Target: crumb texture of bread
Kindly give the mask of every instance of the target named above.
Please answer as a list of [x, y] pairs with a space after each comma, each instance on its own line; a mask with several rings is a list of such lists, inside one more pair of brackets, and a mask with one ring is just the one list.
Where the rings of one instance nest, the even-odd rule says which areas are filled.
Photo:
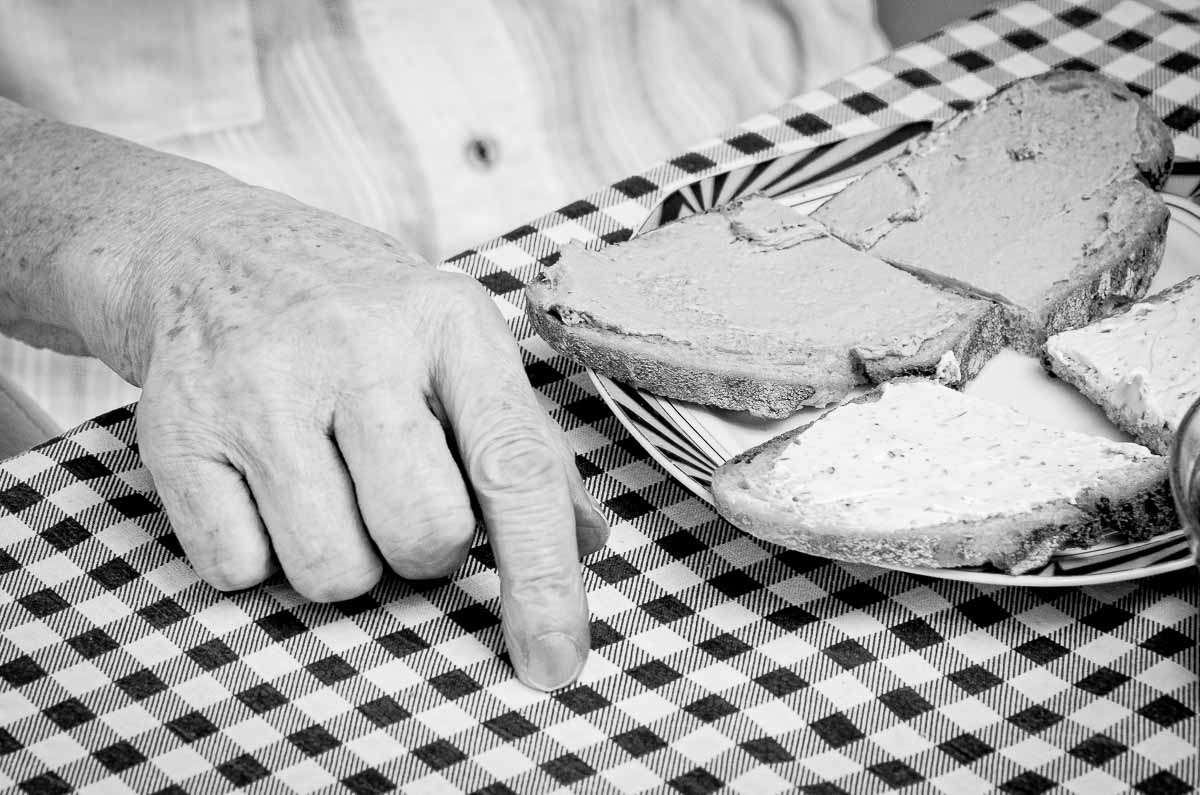
[[924, 136], [905, 154], [879, 166], [838, 194], [814, 213], [837, 237], [940, 286], [1012, 304], [1026, 312], [1034, 324], [1051, 333], [1090, 322], [1114, 305], [1142, 297], [1159, 265], [1169, 213], [1156, 191], [1174, 156], [1168, 129], [1143, 102], [1122, 85], [1101, 76], [1082, 72], [1053, 72], [1040, 77], [1019, 81]]
[[784, 416], [805, 405], [825, 405], [844, 397], [854, 387], [901, 373], [934, 373], [947, 351], [968, 365], [955, 384], [979, 369], [989, 348], [979, 340], [978, 328], [998, 326], [994, 304], [936, 289], [831, 237], [819, 224], [768, 198], [752, 197], [718, 211], [687, 218], [639, 238], [598, 251], [572, 246], [527, 289], [527, 311], [535, 328], [555, 349], [609, 376], [659, 394], [773, 417]]
[[1084, 327], [1054, 335], [1046, 341], [1044, 360], [1055, 374], [1072, 385], [1102, 409], [1114, 423], [1151, 450], [1165, 455], [1187, 408], [1200, 396], [1200, 276], [1195, 276], [1130, 306], [1117, 314]]
[[988, 563], [1015, 573], [1043, 564], [1055, 550], [1069, 543], [1090, 541], [1109, 531], [1161, 532], [1178, 526], [1165, 487], [1166, 461], [1138, 444], [1120, 443], [1044, 426], [1007, 407], [981, 400], [921, 379], [901, 379], [882, 386], [870, 399], [841, 405], [817, 421], [732, 459], [714, 473], [713, 490], [719, 512], [740, 528], [766, 540], [814, 554], [851, 561], [933, 567], [957, 567]]

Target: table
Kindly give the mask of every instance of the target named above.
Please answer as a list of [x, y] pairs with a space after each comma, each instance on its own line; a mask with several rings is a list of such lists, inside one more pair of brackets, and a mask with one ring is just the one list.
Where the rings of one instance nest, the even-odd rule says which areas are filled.
[[967, 20], [662, 164], [450, 260], [491, 290], [521, 343], [531, 380], [575, 447], [588, 485], [616, 522], [609, 547], [586, 561], [594, 649], [579, 684], [551, 695], [532, 692], [512, 678], [499, 633], [497, 580], [489, 547], [480, 543], [456, 579], [423, 584], [387, 579], [368, 596], [336, 605], [309, 605], [278, 579], [246, 592], [223, 596], [199, 582], [184, 561], [137, 454], [133, 407], [112, 411], [0, 466], [0, 789], [182, 792], [257, 791], [445, 792], [620, 791], [855, 793], [909, 787], [915, 791], [1184, 792], [1200, 781], [1199, 586], [1192, 570], [1137, 582], [1073, 589], [1021, 589], [943, 581], [785, 552], [735, 531], [666, 476], [609, 415], [581, 372], [538, 341], [521, 314], [521, 287], [570, 235], [598, 244], [622, 241], [643, 221], [657, 197], [699, 177], [902, 122], [942, 117], [1012, 80], [1056, 66], [1099, 68], [1142, 92], [1175, 132], [1180, 155], [1200, 158], [1200, 2], [1196, 0], [1015, 3]]

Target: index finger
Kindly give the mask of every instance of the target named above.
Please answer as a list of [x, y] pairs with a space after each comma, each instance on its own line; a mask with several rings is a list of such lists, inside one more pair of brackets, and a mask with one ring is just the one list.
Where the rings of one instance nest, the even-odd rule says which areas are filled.
[[463, 465], [482, 512], [499, 568], [504, 635], [518, 676], [532, 686], [547, 691], [571, 683], [582, 669], [590, 643], [587, 606], [578, 558], [574, 510], [561, 454], [547, 438], [544, 417], [526, 378], [515, 343], [497, 312], [494, 320], [486, 320], [477, 339], [448, 341], [435, 375], [435, 389], [455, 433]]

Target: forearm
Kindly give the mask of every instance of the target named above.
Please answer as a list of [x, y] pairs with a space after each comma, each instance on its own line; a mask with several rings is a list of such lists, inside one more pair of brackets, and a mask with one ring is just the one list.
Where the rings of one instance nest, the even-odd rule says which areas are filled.
[[0, 330], [36, 345], [99, 356], [128, 378], [135, 378], [139, 363], [126, 360], [142, 347], [126, 337], [147, 327], [143, 319], [128, 316], [145, 308], [134, 307], [126, 298], [148, 269], [144, 260], [162, 250], [164, 239], [173, 233], [171, 218], [182, 220], [212, 193], [235, 191], [244, 187], [220, 171], [98, 133], [47, 119], [0, 98]]
[[373, 268], [382, 260], [393, 268], [407, 269], [425, 264], [391, 237], [261, 188], [247, 185], [211, 167], [88, 130], [52, 121], [0, 98], [0, 331], [37, 345], [98, 356], [132, 383], [140, 383], [157, 337], [207, 323], [196, 311], [201, 291], [243, 291], [247, 301], [272, 302], [263, 286], [304, 283], [319, 289], [319, 280], [355, 280], [358, 268]]

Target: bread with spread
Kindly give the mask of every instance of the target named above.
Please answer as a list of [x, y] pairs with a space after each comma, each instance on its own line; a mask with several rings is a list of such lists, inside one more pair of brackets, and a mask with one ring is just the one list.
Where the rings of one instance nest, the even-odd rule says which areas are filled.
[[989, 564], [1017, 574], [1044, 564], [1055, 551], [1067, 544], [1084, 545], [1111, 531], [1136, 539], [1178, 528], [1166, 481], [1166, 460], [1140, 445], [1116, 442], [1041, 425], [1012, 409], [918, 378], [893, 381], [864, 397], [835, 408], [820, 419], [733, 458], [716, 471], [711, 485], [719, 512], [742, 529], [757, 537], [816, 555], [853, 561], [923, 567], [953, 567]]
[[[1173, 366], [1182, 364], [1181, 350], [1131, 345], [1129, 337], [1171, 323], [1166, 315], [1186, 306], [1197, 329], [1200, 278], [1106, 320], [1098, 320], [1144, 295], [1162, 260], [1169, 213], [1158, 193], [1174, 155], [1166, 126], [1126, 87], [1092, 73], [1056, 72], [1016, 83], [945, 123], [841, 191], [807, 219], [761, 197], [686, 220], [600, 252], [574, 247], [528, 288], [528, 312], [536, 328], [556, 349], [601, 372], [658, 394], [771, 416], [840, 401], [855, 385], [877, 384], [876, 390], [724, 463], [714, 474], [711, 487], [719, 513], [747, 532], [791, 548], [843, 560], [922, 567], [994, 566], [1016, 574], [1041, 565], [1066, 544], [1086, 545], [1113, 531], [1134, 540], [1177, 528], [1162, 453], [1184, 391]], [[1042, 347], [1054, 370], [1108, 410], [1115, 421], [1149, 446], [1125, 444], [1041, 425], [1014, 410], [957, 392], [1002, 347], [1036, 353]], [[1195, 356], [1185, 363], [1195, 384]]]
[[920, 138], [902, 155], [876, 168], [835, 196], [808, 219], [760, 197], [676, 222], [630, 241], [596, 251], [573, 245], [527, 287], [527, 312], [536, 330], [558, 351], [610, 377], [661, 395], [771, 417], [838, 401], [854, 387], [908, 374], [930, 374], [955, 387], [965, 382], [1001, 347], [1036, 353], [1047, 334], [1085, 324], [1119, 304], [1143, 295], [1161, 260], [1168, 213], [1154, 188], [1162, 183], [1173, 151], [1165, 125], [1126, 87], [1088, 72], [1057, 72], [1016, 83]]
[[853, 387], [911, 373], [931, 374], [956, 385], [975, 373], [1009, 335], [1010, 317], [1004, 306], [936, 289], [832, 237], [821, 225], [772, 200], [755, 197], [677, 222], [641, 238], [597, 251], [574, 246], [527, 288], [528, 313], [537, 331], [559, 351], [614, 378], [666, 396], [774, 417], [786, 416], [804, 405], [824, 405], [844, 397]]
[[1045, 360], [1052, 372], [1072, 385], [1106, 412], [1111, 421], [1145, 446], [1161, 454], [1167, 454], [1173, 436], [1190, 404], [1200, 397], [1200, 276], [1195, 276], [1132, 305], [1114, 315], [1084, 327], [1050, 336], [1045, 345]]
[[813, 213], [836, 235], [859, 248], [943, 288], [1017, 307], [1036, 332], [1051, 333], [1083, 325], [1144, 294], [1161, 261], [1169, 213], [1158, 193], [1174, 155], [1168, 128], [1135, 94], [1116, 82], [1090, 72], [1060, 71], [1017, 82], [917, 140], [907, 153], [876, 167]]

